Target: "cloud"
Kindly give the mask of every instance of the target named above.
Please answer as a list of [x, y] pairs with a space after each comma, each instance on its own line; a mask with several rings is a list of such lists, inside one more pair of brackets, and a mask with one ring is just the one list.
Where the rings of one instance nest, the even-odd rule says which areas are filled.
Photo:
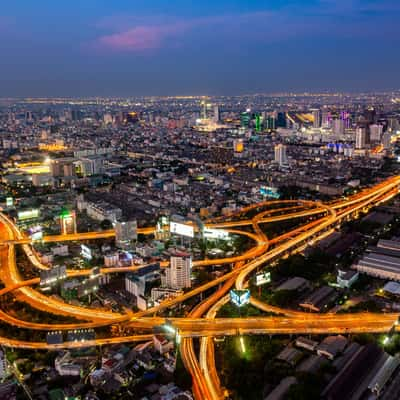
[[156, 26], [147, 25], [133, 27], [133, 28], [117, 33], [102, 36], [97, 39], [97, 44], [99, 47], [115, 51], [142, 51], [154, 49], [161, 47], [166, 40], [180, 33], [184, 32], [187, 28], [184, 24], [170, 24], [172, 25]]
[[[388, 21], [387, 14], [396, 13], [398, 7], [396, 3], [389, 0], [379, 2], [375, 1], [345, 0], [319, 0], [316, 6], [295, 3], [273, 10], [261, 10], [249, 13], [218, 15], [214, 15], [203, 17], [180, 18], [169, 16], [114, 16], [103, 19], [96, 24], [96, 29], [107, 32], [96, 38], [93, 45], [96, 49], [124, 53], [143, 53], [162, 48], [169, 48], [187, 44], [192, 46], [194, 39], [203, 44], [208, 40], [209, 45], [228, 46], [232, 43], [236, 45], [244, 40], [261, 43], [271, 43], [294, 39], [308, 38], [312, 39], [318, 36], [337, 38], [358, 38], [362, 39], [399, 33], [399, 27]], [[373, 28], [374, 25], [381, 26], [380, 32]]]
[[213, 28], [217, 32], [222, 33], [227, 30], [231, 32], [240, 24], [250, 24], [252, 20], [270, 17], [271, 13], [263, 12], [238, 15], [223, 15], [204, 17], [180, 19], [172, 17], [165, 17], [161, 16], [148, 18], [142, 17], [114, 17], [105, 19], [97, 23], [96, 27], [101, 29], [114, 30], [116, 32], [99, 36], [94, 43], [94, 48], [120, 52], [142, 52], [157, 49], [166, 46], [175, 46], [185, 33], [199, 29]]

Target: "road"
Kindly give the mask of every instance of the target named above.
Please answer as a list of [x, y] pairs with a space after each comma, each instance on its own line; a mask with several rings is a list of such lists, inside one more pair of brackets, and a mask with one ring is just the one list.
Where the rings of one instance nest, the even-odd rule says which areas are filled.
[[[242, 334], [310, 334], [364, 332], [387, 332], [397, 320], [398, 314], [310, 314], [271, 307], [255, 299], [251, 299], [252, 305], [264, 311], [275, 312], [278, 316], [259, 318], [215, 318], [218, 310], [227, 300], [226, 294], [233, 285], [240, 289], [246, 287], [250, 276], [259, 268], [280, 258], [291, 254], [326, 236], [344, 221], [358, 217], [359, 213], [388, 200], [398, 194], [400, 181], [399, 176], [388, 179], [349, 198], [327, 204], [299, 201], [271, 201], [249, 206], [230, 215], [227, 220], [217, 219], [205, 222], [207, 227], [225, 229], [232, 233], [244, 235], [255, 241], [255, 246], [242, 255], [215, 260], [195, 261], [194, 266], [203, 266], [227, 263], [237, 265], [232, 271], [185, 294], [146, 311], [125, 314], [70, 305], [41, 293], [34, 288], [39, 282], [38, 278], [25, 281], [20, 277], [15, 258], [15, 245], [20, 243], [34, 266], [40, 269], [47, 268], [40, 263], [29, 242], [8, 217], [0, 213], [0, 239], [3, 245], [0, 249], [1, 279], [5, 287], [0, 291], [0, 295], [12, 292], [17, 298], [40, 310], [59, 315], [73, 316], [84, 321], [74, 324], [38, 324], [20, 320], [3, 310], [0, 315], [4, 322], [27, 329], [64, 329], [105, 326], [113, 324], [123, 324], [128, 327], [145, 331], [166, 323], [166, 319], [154, 316], [159, 312], [175, 305], [218, 285], [218, 289], [192, 310], [188, 317], [170, 319], [183, 338], [181, 350], [184, 362], [193, 377], [194, 392], [197, 399], [218, 399], [223, 396], [215, 366], [212, 337]], [[143, 335], [122, 336], [103, 338], [83, 343], [79, 342], [50, 345], [43, 342], [37, 343], [7, 338], [0, 338], [0, 343], [6, 346], [55, 350], [59, 348], [71, 348], [146, 340], [150, 338], [150, 334]], [[268, 239], [259, 225], [302, 217], [314, 219], [272, 240]], [[113, 230], [47, 237], [45, 241], [87, 240], [114, 236]], [[137, 270], [145, 266], [102, 269], [103, 273], [117, 273]], [[192, 338], [201, 338], [200, 349], [200, 361], [196, 358]], [[68, 277], [88, 275], [90, 270], [68, 271]], [[245, 225], [252, 226], [253, 234], [238, 228]], [[257, 211], [251, 219], [242, 218], [249, 211]], [[155, 232], [150, 226], [139, 231], [145, 234]], [[163, 262], [161, 266], [166, 267], [169, 263]], [[235, 222], [231, 219], [235, 217], [239, 217]], [[269, 205], [276, 208], [268, 209]]]

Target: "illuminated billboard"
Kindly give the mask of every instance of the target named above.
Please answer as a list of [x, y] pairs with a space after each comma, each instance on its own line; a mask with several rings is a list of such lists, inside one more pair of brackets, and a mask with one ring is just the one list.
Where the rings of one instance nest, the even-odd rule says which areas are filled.
[[38, 218], [39, 216], [39, 209], [33, 209], [29, 210], [19, 211], [17, 215], [18, 216], [18, 220], [22, 221], [32, 219]]
[[263, 272], [258, 274], [257, 274], [255, 278], [255, 282], [256, 286], [260, 286], [271, 282], [271, 273], [269, 272]]
[[179, 235], [193, 238], [194, 236], [194, 230], [193, 226], [175, 222], [170, 221], [170, 233]]
[[203, 232], [204, 237], [210, 239], [218, 239], [225, 240], [229, 239], [229, 233], [223, 230], [219, 229], [215, 229], [205, 228]]
[[85, 245], [81, 245], [81, 256], [84, 258], [88, 260], [91, 260], [92, 258], [92, 252], [90, 248]]
[[7, 197], [6, 200], [6, 206], [8, 207], [12, 207], [14, 205], [14, 201], [13, 197]]
[[280, 198], [280, 195], [277, 188], [272, 187], [262, 186], [260, 189], [260, 193], [264, 196], [269, 198], [278, 199]]
[[239, 307], [241, 307], [249, 303], [250, 299], [250, 292], [248, 289], [242, 290], [233, 289], [231, 290], [230, 291], [230, 299], [232, 303]]

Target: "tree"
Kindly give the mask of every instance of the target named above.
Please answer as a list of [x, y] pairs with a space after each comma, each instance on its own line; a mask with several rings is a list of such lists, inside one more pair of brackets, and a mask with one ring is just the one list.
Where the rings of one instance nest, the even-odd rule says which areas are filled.
[[113, 226], [111, 221], [107, 219], [104, 219], [100, 224], [101, 229], [104, 230], [108, 230], [112, 229]]

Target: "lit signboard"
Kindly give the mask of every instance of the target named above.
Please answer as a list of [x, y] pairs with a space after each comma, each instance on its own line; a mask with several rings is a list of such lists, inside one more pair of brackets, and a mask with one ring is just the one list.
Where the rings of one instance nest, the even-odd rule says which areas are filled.
[[269, 272], [264, 272], [257, 274], [255, 278], [255, 282], [256, 286], [260, 286], [265, 284], [271, 282], [271, 273]]
[[90, 248], [85, 245], [81, 245], [81, 253], [82, 257], [88, 260], [91, 260], [92, 258], [92, 252]]
[[193, 226], [174, 222], [170, 222], [170, 231], [171, 233], [179, 235], [193, 238], [194, 236], [194, 230]]
[[229, 238], [229, 233], [223, 230], [219, 229], [213, 229], [205, 228], [203, 232], [204, 237], [210, 239], [220, 239], [225, 240]]
[[280, 195], [277, 188], [271, 187], [262, 186], [260, 189], [260, 192], [263, 196], [271, 198], [278, 199], [280, 198]]
[[15, 204], [14, 203], [13, 197], [7, 197], [6, 200], [6, 205], [7, 207], [11, 207]]
[[233, 289], [230, 292], [230, 299], [232, 303], [239, 307], [241, 307], [249, 303], [250, 299], [250, 291], [247, 289], [243, 290], [239, 290]]
[[22, 221], [25, 220], [37, 218], [39, 217], [39, 209], [33, 209], [29, 210], [19, 211], [17, 215], [18, 215], [18, 220]]

